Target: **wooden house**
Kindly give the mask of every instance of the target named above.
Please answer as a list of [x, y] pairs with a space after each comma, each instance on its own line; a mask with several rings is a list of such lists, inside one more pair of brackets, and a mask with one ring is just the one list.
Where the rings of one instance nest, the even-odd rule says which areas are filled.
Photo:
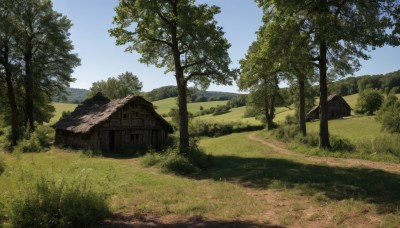
[[127, 150], [144, 149], [150, 147], [159, 148], [167, 141], [167, 134], [173, 133], [173, 129], [171, 125], [155, 112], [152, 104], [139, 96], [130, 95], [122, 99], [110, 100], [99, 93], [93, 97], [86, 100], [81, 104], [71, 113], [63, 117], [53, 126], [56, 130], [55, 139], [55, 144], [71, 146], [77, 148], [86, 148], [94, 150], [99, 150], [103, 152], [117, 152], [123, 150]]
[[[328, 119], [335, 119], [344, 117], [352, 115], [351, 114], [351, 108], [345, 100], [339, 95], [334, 94], [328, 97], [327, 102], [328, 100]], [[306, 116], [306, 120], [309, 121], [315, 119], [319, 119], [320, 115], [320, 105], [316, 106], [308, 112]]]

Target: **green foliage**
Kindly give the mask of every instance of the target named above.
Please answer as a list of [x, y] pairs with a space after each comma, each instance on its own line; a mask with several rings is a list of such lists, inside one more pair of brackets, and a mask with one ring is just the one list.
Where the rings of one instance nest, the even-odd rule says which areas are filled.
[[175, 146], [170, 147], [166, 150], [159, 153], [151, 151], [145, 155], [141, 162], [141, 164], [147, 167], [156, 165], [160, 167], [162, 171], [166, 172], [170, 172], [178, 174], [189, 174], [194, 173], [207, 168], [210, 164], [210, 157], [197, 147], [198, 140], [194, 138], [191, 138], [189, 146], [185, 151], [181, 151]]
[[245, 94], [241, 94], [243, 95], [240, 95], [236, 97], [232, 98], [227, 102], [227, 106], [232, 107], [230, 108], [235, 108], [239, 107], [246, 106], [247, 95]]
[[334, 135], [333, 134], [330, 138], [331, 148], [332, 151], [339, 151], [350, 152], [355, 151], [356, 147], [347, 139]]
[[194, 136], [200, 136], [217, 137], [229, 134], [234, 133], [264, 129], [264, 125], [261, 124], [257, 125], [252, 125], [247, 123], [239, 122], [215, 122], [207, 120], [199, 119], [195, 119], [197, 120], [192, 121], [190, 125], [190, 134]]
[[383, 154], [388, 153], [400, 158], [400, 135], [398, 134], [381, 134], [371, 138], [365, 138], [357, 140], [356, 145], [356, 149], [361, 152], [369, 154]]
[[56, 181], [47, 179], [43, 177], [33, 186], [26, 186], [21, 196], [12, 200], [11, 204], [9, 222], [15, 227], [97, 227], [100, 220], [109, 214], [109, 210], [105, 195], [92, 191], [84, 180], [69, 184], [64, 182], [58, 183]]
[[[305, 137], [301, 134], [297, 125], [293, 124], [285, 125], [280, 126], [275, 130], [273, 131], [273, 135], [278, 139], [282, 140], [286, 142], [291, 142], [293, 141], [307, 145], [311, 147], [319, 147], [319, 135], [314, 132], [308, 133]], [[355, 145], [351, 143], [348, 139], [343, 138], [336, 135], [331, 135], [330, 137], [331, 147], [330, 151], [352, 152], [356, 149]]]
[[221, 105], [223, 106], [217, 106], [214, 110], [212, 114], [214, 116], [221, 115], [229, 112], [230, 108], [230, 107], [226, 105]]
[[47, 150], [54, 140], [54, 129], [48, 126], [44, 125], [36, 125], [36, 129], [33, 133], [29, 134], [25, 134], [24, 138], [22, 139], [14, 149], [14, 151], [22, 153], [31, 152], [43, 152]]
[[382, 124], [382, 128], [392, 133], [400, 133], [400, 102], [398, 98], [394, 95], [390, 94], [386, 99], [380, 110], [378, 111], [377, 116], [377, 120], [381, 122]]
[[357, 101], [356, 108], [356, 112], [362, 114], [364, 114], [373, 115], [375, 111], [379, 110], [379, 109], [383, 102], [384, 98], [381, 92], [377, 90], [373, 89], [366, 89], [359, 94]]
[[[4, 163], [3, 158], [0, 154], [0, 176], [5, 170], [5, 161]], [[0, 219], [0, 225], [1, 223], [1, 218]], [[1, 207], [0, 210], [1, 212]], [[1, 214], [0, 216], [1, 217]]]
[[126, 72], [121, 74], [116, 77], [110, 77], [105, 81], [103, 80], [93, 83], [87, 94], [88, 97], [92, 97], [99, 92], [104, 93], [102, 94], [111, 99], [118, 99], [123, 98], [131, 94], [138, 95], [143, 87], [137, 76], [132, 74], [131, 72]]

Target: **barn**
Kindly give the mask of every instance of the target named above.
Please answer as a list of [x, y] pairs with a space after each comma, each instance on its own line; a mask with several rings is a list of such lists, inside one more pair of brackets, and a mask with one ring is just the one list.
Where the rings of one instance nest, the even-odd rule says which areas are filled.
[[[340, 95], [335, 94], [330, 96], [329, 96], [327, 100], [328, 102], [328, 119], [335, 119], [344, 117], [352, 115], [351, 114], [351, 108], [348, 104]], [[320, 113], [320, 107], [321, 106], [317, 105], [308, 112], [306, 116], [306, 120], [309, 121], [315, 119], [319, 119]]]
[[130, 95], [122, 99], [110, 100], [98, 92], [96, 95], [80, 104], [73, 112], [63, 117], [53, 126], [55, 130], [55, 144], [69, 146], [76, 148], [83, 148], [102, 151], [103, 152], [118, 152], [128, 150], [144, 149], [149, 147], [158, 148], [165, 144], [169, 133], [173, 133], [173, 129], [171, 125], [159, 115], [155, 111], [153, 105], [140, 96]]

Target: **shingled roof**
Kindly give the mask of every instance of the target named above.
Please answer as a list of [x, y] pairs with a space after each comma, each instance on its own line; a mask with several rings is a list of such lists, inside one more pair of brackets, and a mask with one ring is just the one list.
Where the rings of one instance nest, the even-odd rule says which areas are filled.
[[127, 104], [132, 100], [139, 99], [150, 105], [153, 108], [149, 109], [149, 110], [153, 116], [163, 124], [166, 128], [168, 133], [172, 133], [173, 129], [171, 125], [164, 119], [158, 114], [155, 111], [152, 104], [140, 96], [130, 95], [122, 99], [110, 100], [104, 96], [100, 92], [91, 98], [86, 100], [81, 104], [69, 115], [63, 117], [55, 124], [52, 126], [56, 129], [59, 129], [69, 131], [76, 133], [86, 133], [90, 132], [92, 128], [102, 123], [110, 118], [112, 114], [116, 113], [118, 110]]

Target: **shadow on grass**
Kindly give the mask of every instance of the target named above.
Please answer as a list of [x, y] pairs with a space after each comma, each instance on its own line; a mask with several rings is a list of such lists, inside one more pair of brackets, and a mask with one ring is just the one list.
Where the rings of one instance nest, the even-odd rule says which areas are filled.
[[375, 203], [383, 206], [382, 210], [399, 210], [400, 204], [400, 175], [377, 170], [361, 168], [352, 168], [334, 167], [300, 163], [283, 159], [259, 158], [246, 158], [231, 156], [212, 156], [213, 166], [204, 172], [191, 177], [198, 179], [225, 180], [238, 182], [244, 186], [258, 188], [280, 188], [297, 189], [301, 191], [305, 194], [313, 195], [317, 193], [322, 193], [331, 199], [339, 200], [346, 199], [356, 199], [371, 203]]
[[139, 215], [141, 214], [129, 215], [117, 214], [112, 217], [106, 220], [99, 225], [102, 227], [112, 228], [115, 227], [123, 228], [140, 227], [163, 227], [167, 228], [184, 227], [211, 227], [220, 228], [218, 227], [226, 228], [230, 227], [241, 228], [253, 227], [268, 228], [283, 228], [283, 226], [272, 225], [266, 224], [260, 224], [248, 221], [227, 221], [209, 220], [200, 216], [194, 216], [186, 218], [172, 217], [159, 218], [148, 215]]

